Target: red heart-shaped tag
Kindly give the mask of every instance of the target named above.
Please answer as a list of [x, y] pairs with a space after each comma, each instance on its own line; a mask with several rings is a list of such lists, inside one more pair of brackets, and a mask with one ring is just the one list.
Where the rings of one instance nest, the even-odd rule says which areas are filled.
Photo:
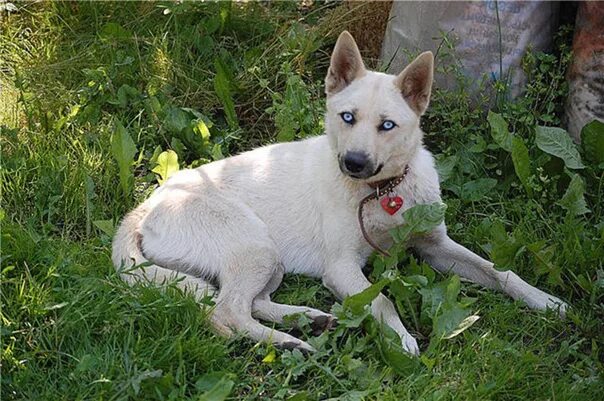
[[403, 198], [399, 196], [384, 196], [380, 201], [380, 203], [382, 207], [385, 211], [391, 215], [394, 215], [403, 205]]

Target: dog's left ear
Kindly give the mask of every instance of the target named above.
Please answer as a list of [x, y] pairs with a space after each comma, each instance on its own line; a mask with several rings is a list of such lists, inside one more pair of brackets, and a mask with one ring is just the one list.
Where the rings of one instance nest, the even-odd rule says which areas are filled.
[[352, 35], [347, 31], [343, 31], [338, 38], [331, 57], [330, 66], [325, 81], [325, 91], [328, 96], [339, 92], [349, 85], [352, 81], [365, 75], [366, 71], [359, 49]]
[[403, 97], [414, 112], [421, 116], [428, 107], [433, 79], [434, 57], [432, 52], [428, 51], [421, 54], [400, 73], [396, 78], [395, 83], [400, 89]]

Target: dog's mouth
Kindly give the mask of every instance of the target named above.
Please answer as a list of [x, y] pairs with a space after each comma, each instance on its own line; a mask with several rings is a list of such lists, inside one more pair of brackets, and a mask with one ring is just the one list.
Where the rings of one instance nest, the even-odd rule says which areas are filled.
[[343, 173], [351, 178], [361, 180], [370, 178], [375, 176], [381, 172], [384, 166], [383, 163], [379, 164], [377, 168], [371, 173], [367, 174], [368, 173], [352, 173], [348, 171], [340, 164], [340, 168]]

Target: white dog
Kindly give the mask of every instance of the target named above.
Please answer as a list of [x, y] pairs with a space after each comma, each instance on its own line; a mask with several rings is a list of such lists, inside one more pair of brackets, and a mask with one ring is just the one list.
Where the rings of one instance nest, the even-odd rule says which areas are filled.
[[[211, 316], [212, 325], [223, 335], [244, 332], [254, 340], [271, 342], [278, 346], [313, 351], [309, 344], [285, 333], [265, 327], [257, 319], [281, 323], [286, 315], [302, 312], [320, 326], [329, 326], [333, 316], [316, 309], [273, 303], [269, 296], [279, 287], [284, 273], [299, 273], [319, 278], [340, 299], [360, 292], [371, 285], [361, 270], [375, 247], [385, 248], [393, 243], [387, 231], [403, 224], [402, 211], [417, 204], [440, 202], [439, 181], [431, 154], [423, 147], [420, 117], [428, 106], [433, 77], [433, 55], [429, 51], [420, 55], [397, 76], [366, 70], [354, 39], [348, 32], [343, 32], [336, 43], [326, 81], [327, 107], [325, 118], [326, 134], [299, 142], [275, 144], [175, 174], [147, 200], [123, 219], [113, 243], [113, 261], [117, 268], [132, 267], [123, 277], [130, 282], [145, 279], [161, 283], [177, 277], [178, 285], [201, 298], [209, 292], [215, 295], [215, 306]], [[438, 270], [454, 273], [489, 288], [500, 290], [536, 309], [555, 308], [563, 315], [567, 306], [557, 298], [535, 288], [510, 271], [496, 271], [492, 264], [450, 239], [443, 224], [430, 234], [415, 238], [409, 245]], [[419, 352], [416, 341], [404, 327], [391, 301], [381, 294], [371, 304], [373, 315], [399, 333], [404, 348], [413, 355]], [[377, 190], [381, 196], [366, 200], [360, 221], [357, 215], [360, 201]]]

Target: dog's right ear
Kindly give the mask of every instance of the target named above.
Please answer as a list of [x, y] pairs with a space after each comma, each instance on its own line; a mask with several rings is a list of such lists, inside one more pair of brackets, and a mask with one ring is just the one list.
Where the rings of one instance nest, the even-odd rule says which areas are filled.
[[325, 91], [328, 96], [338, 93], [351, 83], [352, 81], [365, 75], [366, 71], [360, 52], [354, 39], [348, 31], [343, 31], [340, 35], [337, 41], [332, 54], [330, 65], [325, 81]]
[[404, 98], [413, 111], [414, 111], [420, 116], [424, 113], [429, 103], [433, 80], [434, 68], [434, 57], [432, 52], [428, 51], [421, 54], [402, 71], [396, 78], [395, 83], [399, 88]]

